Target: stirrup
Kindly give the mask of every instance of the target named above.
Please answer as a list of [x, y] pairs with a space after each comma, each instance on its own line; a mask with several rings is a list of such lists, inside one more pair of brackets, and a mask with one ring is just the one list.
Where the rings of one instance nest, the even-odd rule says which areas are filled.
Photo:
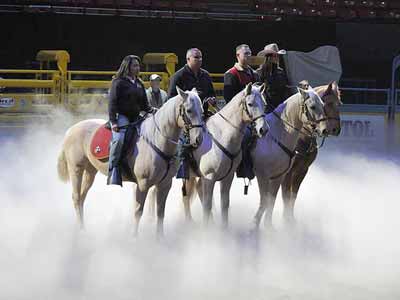
[[248, 182], [246, 185], [246, 178], [243, 178], [244, 182], [244, 195], [247, 195], [248, 194], [248, 190], [250, 184], [251, 186], [251, 180], [248, 180]]

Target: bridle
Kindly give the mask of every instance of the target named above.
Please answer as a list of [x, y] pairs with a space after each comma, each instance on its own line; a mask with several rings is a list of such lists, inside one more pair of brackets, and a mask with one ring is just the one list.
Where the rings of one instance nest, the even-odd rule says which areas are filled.
[[[177, 116], [176, 122], [178, 123], [179, 118], [181, 117], [184, 124], [183, 126], [184, 128], [184, 133], [183, 133], [188, 139], [189, 137], [189, 144], [190, 142], [190, 130], [192, 129], [199, 128], [203, 128], [205, 124], [193, 124], [191, 120], [188, 116], [185, 108], [183, 103], [181, 103], [179, 107], [179, 112]], [[174, 140], [164, 135], [161, 130], [155, 119], [155, 114], [153, 114], [154, 123], [157, 130], [167, 141], [176, 145], [180, 145], [179, 140]]]

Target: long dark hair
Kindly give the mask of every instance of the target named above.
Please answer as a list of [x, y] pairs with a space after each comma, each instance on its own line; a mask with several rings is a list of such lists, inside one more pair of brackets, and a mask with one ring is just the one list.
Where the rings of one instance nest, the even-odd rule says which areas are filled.
[[265, 81], [265, 78], [269, 77], [267, 76], [269, 75], [279, 67], [279, 62], [276, 64], [272, 62], [272, 57], [274, 57], [270, 54], [265, 55], [265, 59], [264, 63], [259, 67], [259, 72], [261, 81]]
[[139, 57], [135, 55], [129, 55], [125, 57], [124, 57], [119, 68], [117, 72], [113, 77], [113, 79], [122, 78], [126, 78], [129, 76], [130, 68], [131, 64], [133, 60], [137, 60], [140, 64], [141, 61]]

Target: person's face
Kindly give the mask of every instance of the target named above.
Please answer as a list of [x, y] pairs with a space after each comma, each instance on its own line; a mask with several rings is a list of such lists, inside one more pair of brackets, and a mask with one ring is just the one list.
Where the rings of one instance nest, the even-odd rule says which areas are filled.
[[131, 61], [130, 68], [130, 76], [135, 77], [139, 75], [140, 69], [140, 64], [138, 60], [134, 59]]
[[249, 62], [249, 58], [252, 54], [252, 53], [249, 47], [242, 47], [242, 48], [238, 50], [236, 55], [237, 57], [238, 63], [243, 66], [247, 66]]
[[278, 64], [279, 62], [279, 55], [275, 53], [271, 54], [270, 55], [270, 59], [271, 63]]
[[199, 70], [202, 64], [202, 54], [200, 50], [193, 50], [187, 60], [187, 63], [190, 68], [192, 69]]
[[156, 79], [151, 81], [150, 80], [150, 84], [153, 90], [159, 90], [160, 88], [160, 80]]

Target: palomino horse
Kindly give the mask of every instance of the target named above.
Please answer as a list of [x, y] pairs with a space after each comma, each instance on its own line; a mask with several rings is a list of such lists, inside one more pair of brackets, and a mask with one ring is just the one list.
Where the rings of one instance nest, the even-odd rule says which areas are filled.
[[[321, 136], [326, 136], [328, 133], [328, 122], [324, 109], [324, 104], [318, 94], [310, 87], [307, 91], [299, 88], [299, 92], [289, 98], [271, 113], [266, 117], [270, 128], [266, 136], [258, 140], [256, 147], [252, 150], [252, 154], [255, 174], [258, 182], [260, 197], [259, 207], [254, 219], [255, 223], [255, 229], [257, 230], [262, 217], [266, 211], [265, 222], [266, 226], [272, 227], [272, 214], [278, 189], [285, 175], [291, 167], [293, 158], [295, 154], [294, 151], [301, 133], [312, 134], [316, 133]], [[312, 131], [306, 130], [306, 126], [313, 129]]]
[[[191, 220], [190, 202], [197, 189], [202, 203], [204, 223], [207, 224], [212, 210], [212, 198], [214, 186], [217, 181], [220, 181], [220, 187], [222, 214], [223, 225], [226, 227], [228, 223], [229, 193], [235, 172], [241, 160], [241, 145], [247, 125], [252, 124], [258, 137], [261, 137], [267, 133], [268, 129], [265, 119], [264, 111], [265, 111], [264, 101], [262, 95], [265, 86], [253, 87], [252, 84], [248, 84], [243, 91], [239, 93], [225, 106], [217, 113], [208, 119], [206, 126], [207, 130], [204, 136], [203, 142], [198, 148], [193, 151], [193, 155], [196, 166], [195, 170], [191, 169], [190, 174], [190, 178], [186, 184], [187, 190], [187, 196], [183, 197], [186, 219]], [[200, 177], [196, 187], [196, 178]]]
[[[157, 203], [157, 234], [163, 234], [163, 223], [166, 199], [172, 183], [172, 179], [176, 173], [176, 168], [174, 156], [176, 151], [178, 139], [183, 129], [189, 134], [192, 146], [196, 147], [202, 142], [203, 130], [202, 115], [203, 111], [201, 102], [195, 90], [184, 92], [178, 88], [178, 95], [165, 103], [155, 114], [143, 121], [138, 140], [126, 157], [130, 168], [136, 182], [134, 195], [136, 204], [135, 215], [135, 234], [137, 234], [140, 219], [142, 215], [146, 197], [150, 187], [155, 186], [155, 195]], [[61, 180], [66, 181], [71, 180], [72, 186], [72, 198], [79, 221], [82, 227], [84, 223], [83, 207], [87, 193], [91, 186], [98, 171], [106, 175], [108, 170], [108, 162], [103, 162], [95, 158], [90, 150], [90, 142], [96, 130], [105, 123], [105, 121], [92, 119], [79, 122], [68, 130], [65, 137], [62, 150], [58, 159], [58, 173]]]
[[[311, 164], [313, 163], [317, 156], [318, 150], [315, 137], [301, 133], [296, 150], [296, 155], [293, 161], [293, 165], [289, 172], [285, 176], [281, 186], [282, 195], [284, 206], [284, 218], [287, 223], [294, 223], [294, 206], [300, 186], [306, 175]], [[331, 135], [338, 136], [340, 132], [340, 116], [338, 107], [342, 104], [340, 100], [340, 91], [336, 82], [330, 84], [325, 86], [316, 87], [315, 90], [320, 96], [324, 103], [324, 107], [328, 120], [328, 134]]]

